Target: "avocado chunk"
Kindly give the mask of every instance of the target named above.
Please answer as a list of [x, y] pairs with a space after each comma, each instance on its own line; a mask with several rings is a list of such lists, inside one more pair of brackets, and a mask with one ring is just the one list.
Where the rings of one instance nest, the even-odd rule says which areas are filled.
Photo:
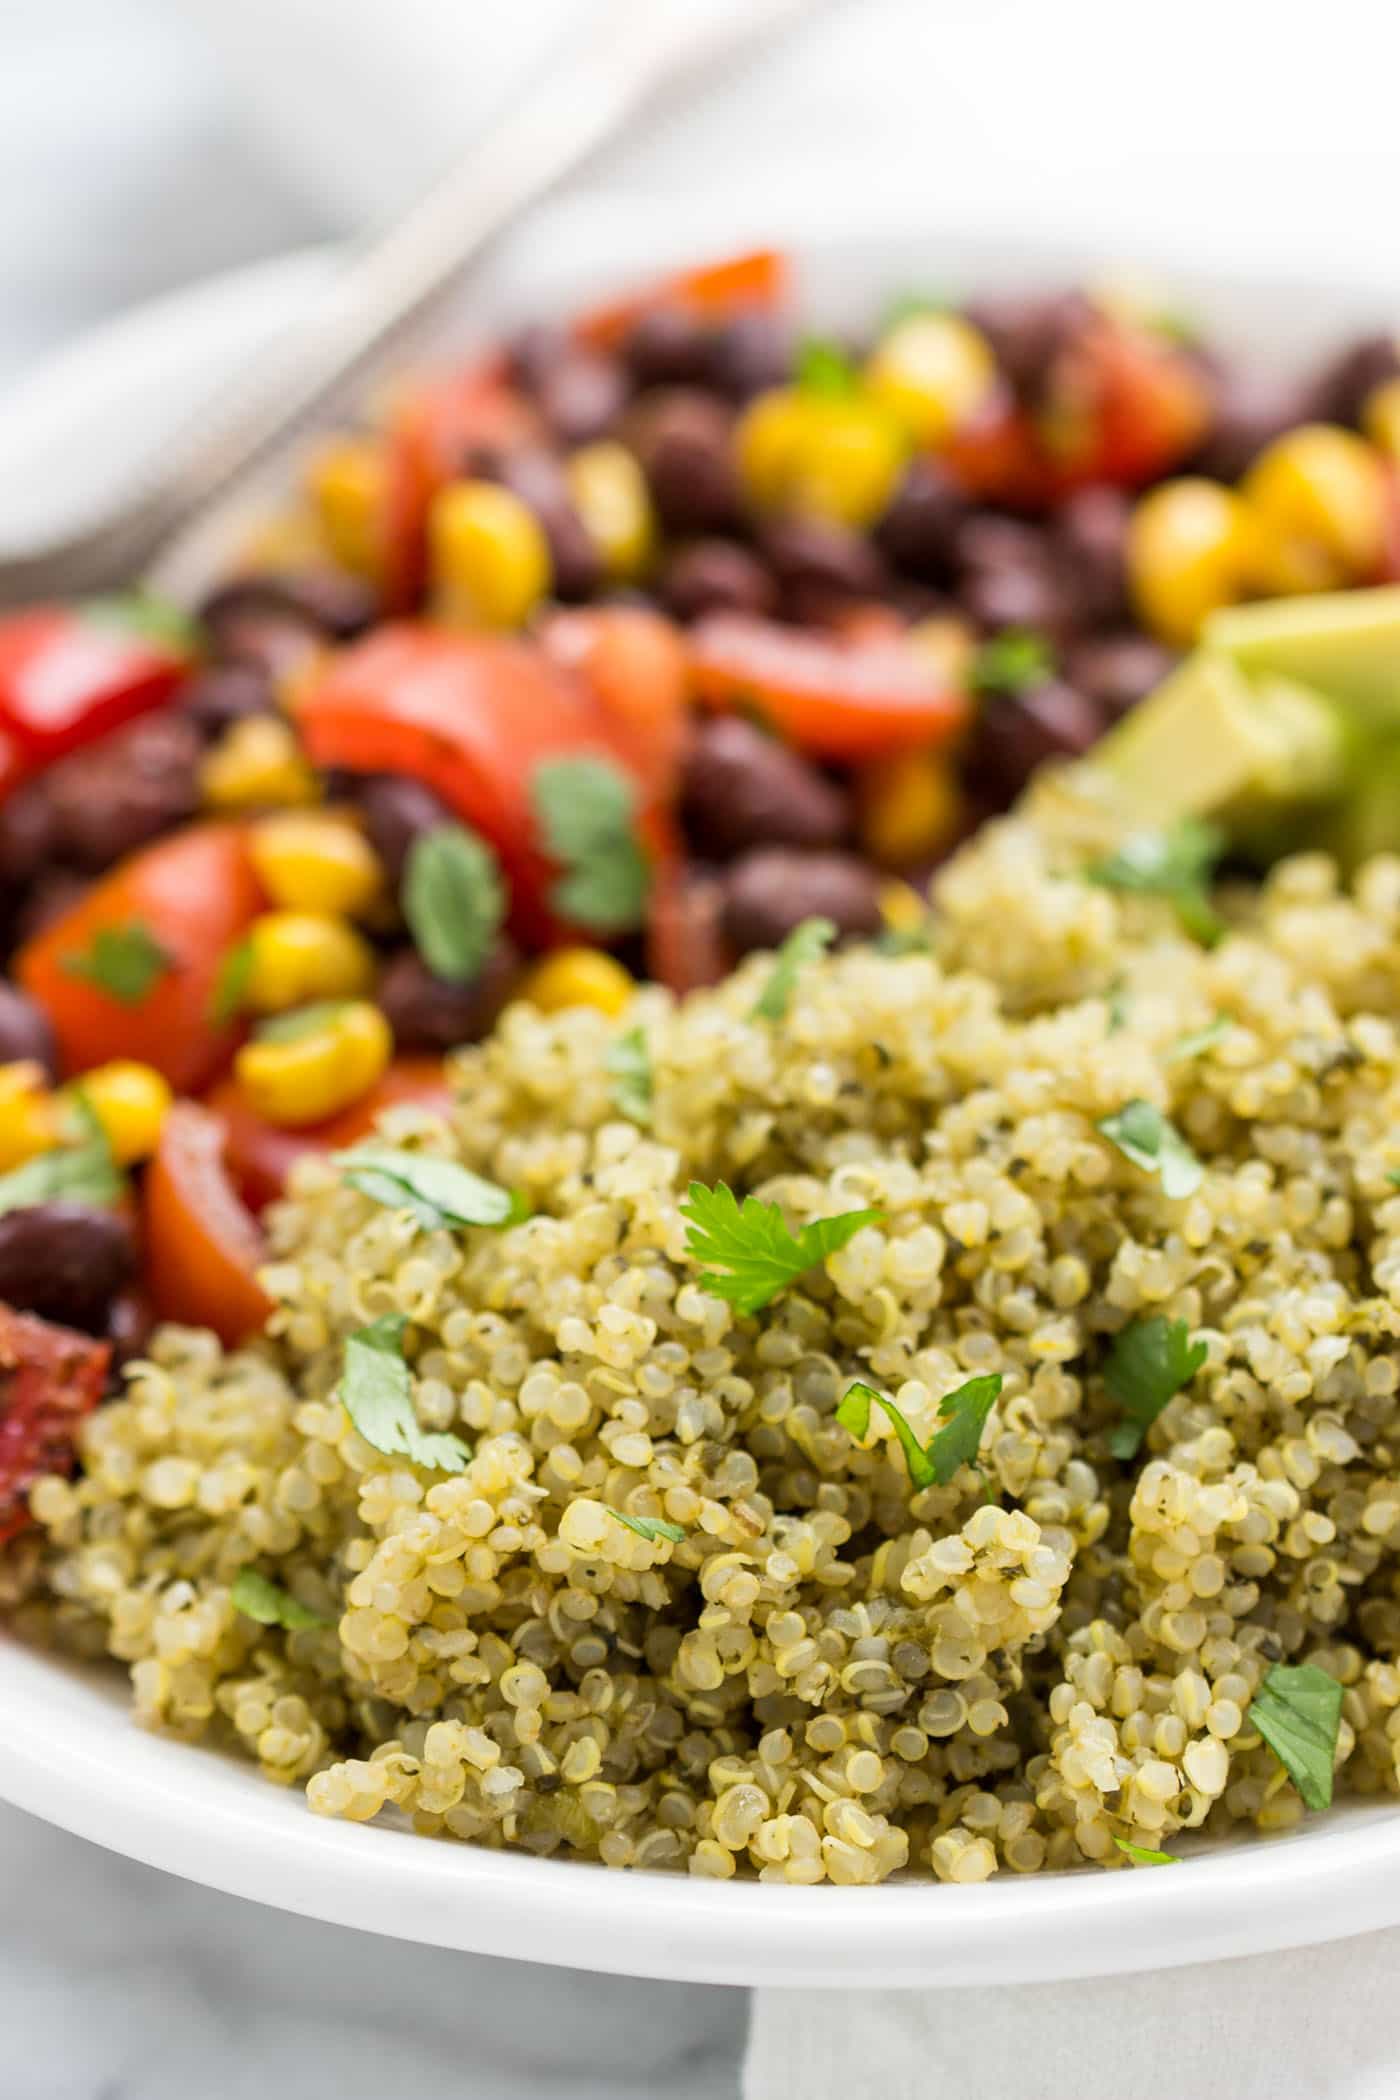
[[1283, 675], [1251, 678], [1226, 656], [1199, 649], [1096, 746], [1089, 763], [1108, 784], [1125, 823], [1164, 829], [1188, 816], [1220, 819], [1230, 830], [1244, 830], [1275, 812], [1336, 797], [1346, 788], [1355, 738], [1343, 711], [1321, 692]]
[[1225, 657], [1250, 676], [1269, 674], [1302, 681], [1346, 705], [1374, 726], [1400, 727], [1400, 585], [1257, 602], [1215, 613], [1206, 623], [1202, 642], [1208, 651]]

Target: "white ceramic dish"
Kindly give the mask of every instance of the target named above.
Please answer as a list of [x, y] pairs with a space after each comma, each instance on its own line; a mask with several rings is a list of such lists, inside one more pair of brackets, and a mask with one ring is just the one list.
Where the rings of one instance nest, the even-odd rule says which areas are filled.
[[[723, 1884], [531, 1859], [320, 1820], [244, 1765], [141, 1733], [129, 1722], [120, 1679], [76, 1672], [0, 1637], [0, 1796], [95, 1841], [211, 1886], [334, 1922], [439, 1945], [620, 1972], [704, 1981], [861, 1988], [1049, 1980], [1228, 1957], [1341, 1937], [1400, 1921], [1400, 1805], [1347, 1807], [1285, 1840], [1223, 1847], [1191, 1859], [1185, 1872], [1086, 1873], [958, 1888], [914, 1882], [868, 1891]], [[273, 332], [278, 316], [314, 293], [325, 259], [287, 259], [128, 320], [60, 359], [0, 409], [0, 487], [18, 507], [35, 481], [61, 481], [77, 448], [96, 448], [110, 475], [125, 452], [101, 451], [102, 431], [159, 427], [166, 408], [185, 410], [208, 382]], [[803, 260], [804, 300], [824, 320], [874, 311], [892, 287], [1064, 281], [1108, 260], [1067, 251], [1038, 252], [917, 232], [832, 231], [829, 211], [820, 233], [785, 227]], [[470, 320], [484, 331], [525, 311], [548, 312], [672, 256], [717, 252], [725, 236], [715, 224], [668, 222], [664, 241], [630, 208], [599, 203], [546, 219], [472, 294]], [[1196, 282], [1175, 272], [1171, 297], [1199, 314], [1213, 335], [1263, 358], [1311, 354], [1326, 340], [1377, 320], [1374, 302], [1246, 281]]]

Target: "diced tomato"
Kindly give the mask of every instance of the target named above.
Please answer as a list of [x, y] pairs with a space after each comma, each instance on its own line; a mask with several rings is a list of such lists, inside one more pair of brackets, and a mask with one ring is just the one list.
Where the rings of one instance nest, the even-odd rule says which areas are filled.
[[149, 1287], [160, 1317], [188, 1325], [211, 1328], [229, 1347], [261, 1329], [272, 1306], [256, 1280], [256, 1269], [267, 1253], [260, 1227], [235, 1190], [225, 1159], [225, 1128], [218, 1117], [194, 1102], [180, 1101], [167, 1114], [157, 1151], [143, 1179], [144, 1219]]
[[674, 275], [646, 289], [590, 309], [574, 322], [576, 338], [604, 351], [617, 347], [640, 316], [661, 307], [678, 306], [718, 319], [745, 308], [770, 308], [779, 304], [787, 291], [790, 275], [788, 259], [777, 250], [767, 248], [750, 251]]
[[508, 383], [503, 359], [495, 354], [457, 372], [422, 383], [407, 392], [394, 411], [389, 424], [385, 538], [385, 600], [391, 612], [412, 611], [422, 600], [426, 585], [426, 545], [428, 517], [434, 497], [447, 482], [465, 472], [472, 448], [480, 445], [509, 450], [540, 440], [540, 427], [533, 409]]
[[7, 763], [0, 752], [0, 793], [10, 769], [34, 770], [167, 702], [188, 675], [194, 651], [180, 626], [150, 616], [137, 600], [96, 600], [85, 606], [35, 608], [0, 622], [0, 731], [17, 752]]
[[667, 803], [674, 795], [689, 733], [688, 661], [685, 643], [672, 621], [639, 606], [601, 606], [566, 610], [553, 616], [542, 629], [541, 640], [549, 655], [582, 675], [600, 704], [605, 718], [631, 751], [634, 769], [656, 799]]
[[28, 1491], [42, 1474], [72, 1471], [77, 1425], [100, 1401], [110, 1356], [110, 1345], [0, 1304], [0, 1547], [29, 1526]]
[[751, 706], [797, 747], [821, 759], [861, 760], [894, 750], [946, 741], [966, 717], [966, 696], [945, 684], [903, 640], [856, 639], [795, 629], [749, 615], [718, 613], [702, 618], [690, 632], [692, 685], [699, 698], [717, 707]]
[[402, 621], [385, 626], [340, 653], [296, 701], [303, 746], [318, 766], [407, 774], [429, 786], [495, 847], [511, 885], [513, 924], [527, 942], [542, 945], [560, 931], [546, 900], [558, 873], [541, 848], [532, 795], [534, 770], [542, 761], [590, 756], [609, 759], [631, 777], [645, 796], [648, 776], [583, 679], [521, 639], [458, 633]]
[[677, 864], [666, 869], [655, 882], [649, 909], [646, 947], [648, 968], [652, 976], [679, 996], [722, 981], [734, 964], [723, 937], [721, 924], [723, 893], [717, 876]]
[[207, 1097], [207, 1105], [224, 1125], [226, 1166], [245, 1203], [256, 1213], [281, 1195], [293, 1162], [308, 1151], [332, 1152], [354, 1143], [372, 1129], [379, 1112], [398, 1102], [416, 1102], [435, 1110], [449, 1107], [453, 1096], [440, 1060], [424, 1057], [404, 1057], [394, 1061], [377, 1084], [360, 1101], [322, 1124], [294, 1130], [272, 1124], [256, 1113], [236, 1079], [222, 1080]]
[[[65, 1070], [71, 1075], [113, 1058], [131, 1058], [156, 1066], [178, 1091], [193, 1091], [207, 1085], [230, 1056], [239, 1036], [236, 1026], [214, 1022], [210, 1010], [221, 962], [264, 905], [240, 828], [229, 823], [190, 827], [122, 862], [19, 949], [14, 972], [24, 989], [44, 1008], [55, 1030]], [[127, 936], [135, 929], [155, 943], [164, 961], [142, 996], [126, 1001], [85, 974], [99, 933]]]

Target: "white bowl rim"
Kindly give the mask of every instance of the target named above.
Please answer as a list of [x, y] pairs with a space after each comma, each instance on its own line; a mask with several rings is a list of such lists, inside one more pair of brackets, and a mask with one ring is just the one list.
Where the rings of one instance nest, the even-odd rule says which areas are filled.
[[[346, 1926], [473, 1952], [695, 1982], [835, 1988], [930, 1988], [1115, 1974], [1311, 1944], [1400, 1923], [1400, 1806], [1352, 1803], [1288, 1838], [1205, 1849], [1180, 1872], [1135, 1870], [999, 1879], [977, 1887], [906, 1881], [874, 1890], [725, 1883], [658, 1873], [614, 1874], [597, 1867], [424, 1840], [403, 1830], [327, 1823], [235, 1761], [141, 1732], [112, 1684], [26, 1649], [0, 1630], [0, 1798], [123, 1854], [217, 1889]], [[326, 254], [312, 250], [229, 274], [108, 325], [59, 355], [0, 402], [0, 450], [11, 413], [62, 419], [62, 400], [99, 386], [116, 398], [154, 347], [168, 358], [182, 329], [195, 356], [209, 356], [214, 339], [265, 335], [269, 306], [310, 296], [325, 276]], [[550, 254], [567, 254], [566, 295], [586, 276], [621, 277], [661, 256], [718, 252], [741, 241], [696, 213], [639, 213], [634, 199], [597, 199], [564, 210], [523, 243], [525, 281], [559, 284]], [[1090, 259], [1070, 242], [994, 242], [1005, 270], [1077, 271]], [[930, 226], [922, 213], [886, 236], [945, 248], [970, 269], [986, 259], [987, 244]], [[1321, 297], [1333, 333], [1375, 315], [1376, 299], [1334, 288]], [[1294, 287], [1250, 288], [1247, 281], [1205, 286], [1226, 300], [1294, 301]], [[822, 210], [819, 227], [785, 228], [796, 248], [850, 241]], [[561, 222], [581, 237], [559, 242]]]

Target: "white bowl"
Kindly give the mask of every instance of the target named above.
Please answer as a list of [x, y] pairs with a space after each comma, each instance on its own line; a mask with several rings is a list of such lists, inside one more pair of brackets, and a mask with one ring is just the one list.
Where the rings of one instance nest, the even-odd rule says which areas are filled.
[[[726, 1983], [859, 1988], [1037, 1981], [1162, 1967], [1333, 1939], [1400, 1922], [1400, 1805], [1346, 1805], [1287, 1839], [1220, 1846], [1189, 1860], [1186, 1873], [1089, 1871], [961, 1888], [913, 1881], [869, 1891], [790, 1888], [608, 1870], [423, 1840], [403, 1830], [326, 1822], [237, 1762], [142, 1733], [128, 1718], [120, 1676], [82, 1673], [0, 1636], [0, 1797], [121, 1852], [211, 1886], [319, 1918], [427, 1943], [624, 1973]], [[63, 476], [78, 432], [89, 447], [139, 414], [154, 431], [161, 401], [188, 402], [274, 330], [278, 317], [313, 295], [327, 264], [315, 256], [246, 273], [117, 325], [0, 404], [0, 488], [22, 505], [27, 485]], [[963, 240], [922, 230], [834, 231], [826, 209], [820, 233], [796, 223], [782, 229], [801, 258], [805, 306], [826, 323], [875, 311], [891, 287], [1052, 283], [1083, 275], [1114, 258]], [[719, 252], [727, 229], [667, 211], [665, 232], [606, 200], [554, 213], [473, 288], [469, 309], [474, 330], [567, 306], [671, 256]], [[1173, 273], [1172, 302], [1198, 314], [1211, 335], [1265, 360], [1314, 354], [1326, 341], [1377, 321], [1374, 300], [1250, 280], [1245, 270], [1227, 284]]]

